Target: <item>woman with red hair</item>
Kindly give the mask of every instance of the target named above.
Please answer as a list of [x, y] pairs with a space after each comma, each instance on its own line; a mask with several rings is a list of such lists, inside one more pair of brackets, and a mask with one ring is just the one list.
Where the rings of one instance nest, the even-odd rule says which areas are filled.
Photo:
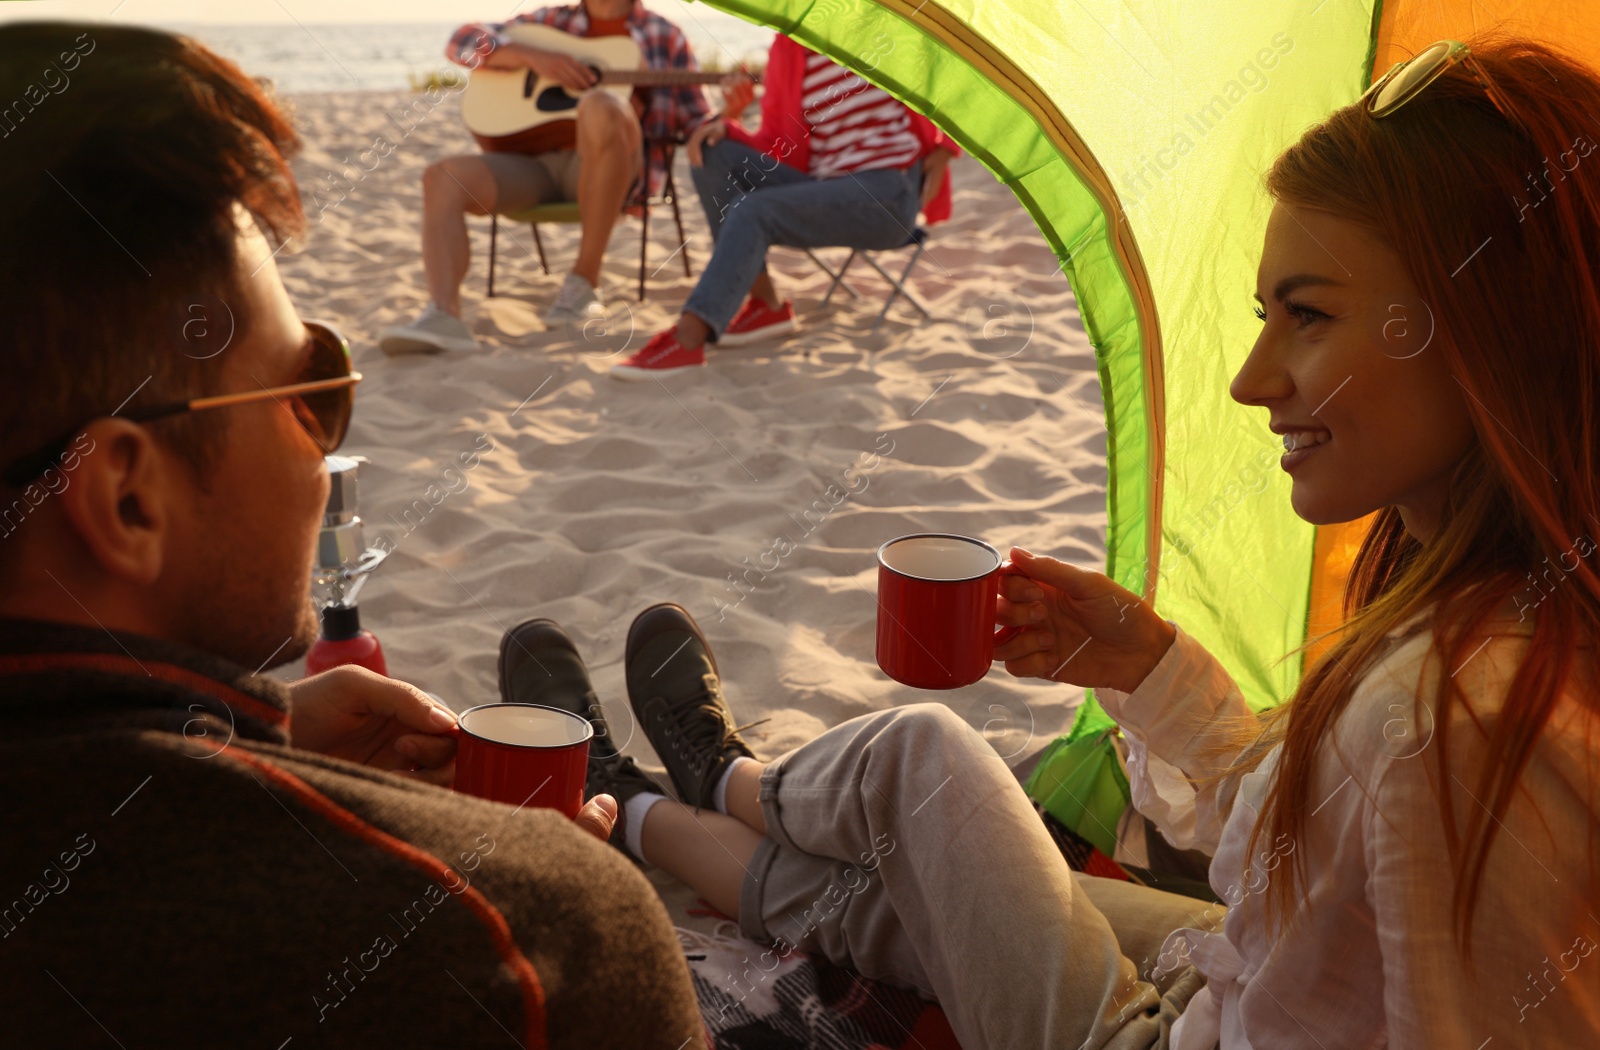
[[1283, 439], [1295, 511], [1317, 525], [1375, 516], [1346, 593], [1347, 623], [1286, 702], [1261, 719], [1251, 713], [1229, 674], [1189, 636], [1107, 577], [1017, 549], [998, 620], [1028, 628], [996, 652], [1011, 673], [1091, 687], [1125, 732], [1134, 804], [1177, 845], [1211, 853], [1210, 883], [1226, 909], [1069, 872], [1009, 771], [983, 739], [941, 705], [915, 705], [853, 719], [763, 767], [738, 738], [709, 663], [702, 689], [634, 699], [684, 801], [722, 813], [627, 800], [630, 842], [738, 918], [747, 936], [780, 939], [939, 998], [963, 1047], [1419, 1047], [1600, 1046], [1600, 904], [1596, 904], [1596, 642], [1600, 625], [1600, 157], [1594, 157], [1600, 77], [1564, 55], [1522, 40], [1433, 45], [1312, 130], [1274, 162], [1266, 181], [1274, 202], [1256, 283], [1262, 331], [1230, 390]]

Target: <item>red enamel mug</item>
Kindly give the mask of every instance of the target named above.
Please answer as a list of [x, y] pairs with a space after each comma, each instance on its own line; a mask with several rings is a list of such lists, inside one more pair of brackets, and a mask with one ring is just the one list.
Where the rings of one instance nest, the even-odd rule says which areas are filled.
[[918, 534], [891, 539], [878, 549], [878, 610], [876, 650], [879, 667], [894, 680], [910, 686], [927, 689], [954, 689], [981, 681], [991, 667], [994, 647], [1013, 639], [1022, 629], [1013, 627], [994, 630], [1000, 576], [1012, 571], [995, 548], [978, 539], [950, 534]]
[[454, 787], [457, 791], [519, 807], [530, 806], [554, 809], [574, 819], [583, 805], [590, 740], [595, 732], [588, 720], [569, 712], [540, 705], [499, 703], [474, 707], [458, 715], [459, 726]]

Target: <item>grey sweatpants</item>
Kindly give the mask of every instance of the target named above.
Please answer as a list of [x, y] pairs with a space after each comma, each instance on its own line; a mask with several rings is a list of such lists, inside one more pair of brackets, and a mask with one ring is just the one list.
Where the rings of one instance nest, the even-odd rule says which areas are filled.
[[964, 1050], [1165, 1048], [1173, 1022], [1205, 980], [1192, 966], [1152, 979], [1162, 941], [1175, 928], [1219, 923], [1222, 908], [1147, 887], [1072, 873], [1008, 767], [982, 737], [942, 704], [918, 704], [852, 719], [769, 764], [760, 794], [769, 835], [756, 850], [742, 889], [739, 919], [745, 935], [813, 951], [868, 976], [917, 991], [941, 1003]]

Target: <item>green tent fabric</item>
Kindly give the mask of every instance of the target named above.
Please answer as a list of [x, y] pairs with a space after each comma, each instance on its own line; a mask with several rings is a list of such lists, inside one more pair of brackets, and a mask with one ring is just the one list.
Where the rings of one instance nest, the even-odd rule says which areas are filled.
[[1026, 785], [1028, 795], [1065, 826], [1110, 858], [1116, 851], [1119, 825], [1130, 802], [1130, 787], [1111, 738], [1112, 730], [1105, 729], [1092, 734], [1082, 734], [1072, 739], [1061, 737], [1047, 745]]
[[[1147, 598], [1221, 659], [1258, 710], [1286, 699], [1303, 670], [1296, 649], [1306, 638], [1315, 531], [1293, 514], [1277, 459], [1281, 450], [1261, 418], [1229, 400], [1227, 385], [1255, 339], [1252, 291], [1269, 206], [1260, 178], [1274, 157], [1325, 114], [1357, 97], [1370, 79], [1381, 6], [1376, 0], [1286, 4], [1279, 0], [1073, 0], [1069, 3], [875, 0], [710, 0], [713, 6], [778, 30], [846, 65], [935, 121], [1018, 196], [1061, 261], [1096, 354], [1108, 433], [1107, 574]], [[1104, 730], [1112, 723], [1090, 696], [1067, 738], [1048, 747], [1027, 783], [1031, 796], [1071, 829], [1110, 854], [1128, 786]]]
[[[1260, 178], [1274, 156], [1329, 111], [1356, 98], [1369, 80], [1378, 7], [1372, 0], [1287, 4], [1280, 0], [1074, 0], [1058, 3], [937, 0], [710, 0], [713, 6], [780, 31], [846, 65], [931, 118], [1018, 195], [1059, 257], [1096, 352], [1109, 436], [1107, 572], [1126, 587], [1154, 597], [1157, 608], [1217, 654], [1258, 709], [1282, 701], [1299, 679], [1300, 660], [1281, 658], [1305, 641], [1314, 531], [1292, 513], [1276, 459], [1281, 451], [1261, 416], [1231, 402], [1227, 384], [1252, 345], [1259, 323], [1252, 314], [1256, 263], [1269, 207]], [[1110, 724], [1091, 698], [1072, 731], [1075, 740]]]

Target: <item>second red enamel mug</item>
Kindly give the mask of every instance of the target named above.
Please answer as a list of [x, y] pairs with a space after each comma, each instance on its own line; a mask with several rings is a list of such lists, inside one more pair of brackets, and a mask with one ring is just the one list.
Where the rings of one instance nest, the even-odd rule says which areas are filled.
[[563, 710], [531, 704], [500, 703], [474, 707], [460, 714], [454, 788], [461, 792], [519, 807], [530, 806], [559, 810], [569, 818], [575, 818], [583, 804], [589, 746], [594, 729], [587, 719]]
[[927, 689], [954, 689], [982, 680], [991, 666], [995, 644], [1003, 644], [1018, 633], [1017, 628], [994, 629], [1000, 576], [1008, 571], [998, 550], [983, 541], [955, 534], [918, 534], [891, 539], [878, 549], [878, 610], [876, 651], [879, 667], [892, 678], [906, 685]]

